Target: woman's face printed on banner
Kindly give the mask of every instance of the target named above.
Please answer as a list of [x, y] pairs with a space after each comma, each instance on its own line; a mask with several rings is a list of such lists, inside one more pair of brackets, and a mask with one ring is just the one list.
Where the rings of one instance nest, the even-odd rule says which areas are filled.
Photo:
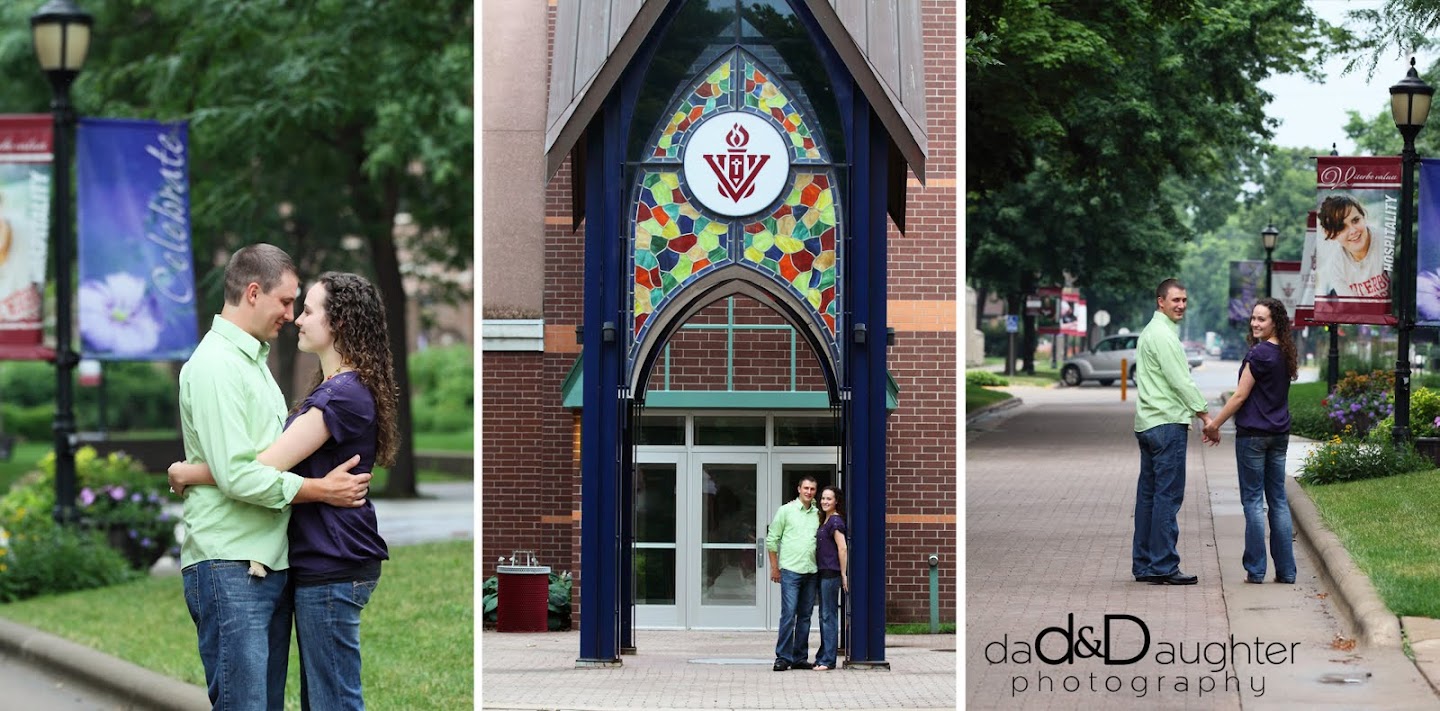
[[1335, 233], [1335, 237], [1350, 257], [1357, 261], [1364, 259], [1370, 249], [1371, 237], [1366, 221], [1365, 215], [1354, 205], [1348, 207], [1343, 220], [1343, 227], [1339, 232]]

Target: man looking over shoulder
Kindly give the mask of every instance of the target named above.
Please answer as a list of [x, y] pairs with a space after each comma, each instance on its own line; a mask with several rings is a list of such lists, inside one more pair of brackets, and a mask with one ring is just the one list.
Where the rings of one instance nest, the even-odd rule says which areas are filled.
[[1195, 585], [1197, 577], [1179, 571], [1177, 516], [1184, 499], [1187, 439], [1190, 420], [1198, 416], [1205, 425], [1211, 421], [1206, 401], [1193, 380], [1179, 336], [1178, 322], [1182, 319], [1188, 302], [1185, 288], [1175, 279], [1166, 279], [1156, 288], [1156, 312], [1139, 337], [1136, 352], [1137, 403], [1134, 429], [1142, 457], [1135, 504], [1135, 527], [1132, 549], [1132, 572], [1136, 581], [1172, 585]]
[[194, 621], [210, 699], [215, 709], [283, 709], [290, 640], [292, 602], [287, 591], [289, 504], [318, 501], [341, 507], [363, 506], [371, 474], [350, 472], [358, 456], [330, 471], [324, 478], [310, 479], [262, 465], [256, 457], [281, 434], [288, 409], [266, 363], [271, 341], [286, 322], [293, 320], [299, 280], [289, 255], [270, 244], [254, 244], [237, 251], [226, 266], [223, 309], [180, 373], [179, 396], [186, 461], [209, 464], [217, 486], [187, 488], [184, 492], [182, 575], [187, 606]]

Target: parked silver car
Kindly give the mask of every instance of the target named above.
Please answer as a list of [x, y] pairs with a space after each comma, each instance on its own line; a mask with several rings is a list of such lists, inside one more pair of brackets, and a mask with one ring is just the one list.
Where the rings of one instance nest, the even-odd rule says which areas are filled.
[[[1096, 344], [1089, 352], [1067, 359], [1061, 370], [1062, 381], [1068, 386], [1076, 386], [1087, 380], [1096, 380], [1103, 386], [1109, 386], [1120, 377], [1121, 360], [1125, 360], [1129, 379], [1133, 381], [1135, 372], [1136, 349], [1138, 334], [1133, 333], [1107, 337]], [[1203, 361], [1201, 354], [1186, 351], [1187, 362], [1190, 368], [1198, 367]]]
[[1061, 370], [1061, 379], [1067, 386], [1077, 386], [1087, 380], [1096, 380], [1103, 386], [1108, 386], [1121, 377], [1121, 359], [1126, 360], [1129, 377], [1133, 378], [1138, 334], [1130, 334], [1110, 336], [1098, 342], [1089, 352], [1067, 359]]

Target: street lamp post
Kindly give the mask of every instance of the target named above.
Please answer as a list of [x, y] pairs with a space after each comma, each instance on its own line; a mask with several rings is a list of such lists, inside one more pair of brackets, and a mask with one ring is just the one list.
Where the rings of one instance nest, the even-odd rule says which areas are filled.
[[73, 371], [79, 357], [71, 349], [71, 310], [72, 228], [70, 198], [71, 139], [76, 119], [70, 99], [70, 85], [81, 70], [88, 53], [93, 19], [70, 0], [50, 0], [30, 18], [37, 60], [52, 86], [54, 196], [51, 205], [51, 233], [55, 247], [56, 281], [56, 412], [54, 420], [56, 499], [54, 518], [63, 525], [75, 519], [76, 479], [73, 436], [76, 428], [73, 411]]
[[1273, 253], [1278, 239], [1279, 233], [1273, 223], [1273, 218], [1265, 229], [1261, 233], [1262, 243], [1265, 250], [1265, 299], [1273, 296], [1272, 272], [1273, 268]]
[[[1332, 323], [1328, 325], [1329, 343], [1327, 366], [1327, 393], [1333, 394], [1338, 384], [1338, 372], [1340, 366], [1338, 324]], [[1338, 148], [1333, 142], [1330, 156], [1339, 156]]]
[[1418, 77], [1413, 56], [1405, 78], [1390, 88], [1392, 117], [1404, 140], [1402, 155], [1402, 181], [1400, 201], [1400, 248], [1392, 285], [1398, 285], [1399, 301], [1399, 329], [1395, 378], [1396, 397], [1395, 401], [1393, 439], [1397, 445], [1410, 440], [1410, 335], [1415, 323], [1415, 309], [1416, 245], [1414, 240], [1412, 219], [1414, 182], [1413, 171], [1418, 159], [1414, 144], [1415, 138], [1425, 125], [1435, 89]]

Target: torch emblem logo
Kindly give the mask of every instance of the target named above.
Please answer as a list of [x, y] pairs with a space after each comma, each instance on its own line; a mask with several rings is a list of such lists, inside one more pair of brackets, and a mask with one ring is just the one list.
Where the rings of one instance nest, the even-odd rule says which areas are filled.
[[719, 180], [717, 186], [720, 193], [737, 203], [753, 194], [755, 190], [755, 181], [761, 170], [769, 160], [770, 155], [749, 153], [747, 147], [751, 134], [737, 121], [724, 138], [728, 148], [722, 153], [704, 154], [704, 159]]

